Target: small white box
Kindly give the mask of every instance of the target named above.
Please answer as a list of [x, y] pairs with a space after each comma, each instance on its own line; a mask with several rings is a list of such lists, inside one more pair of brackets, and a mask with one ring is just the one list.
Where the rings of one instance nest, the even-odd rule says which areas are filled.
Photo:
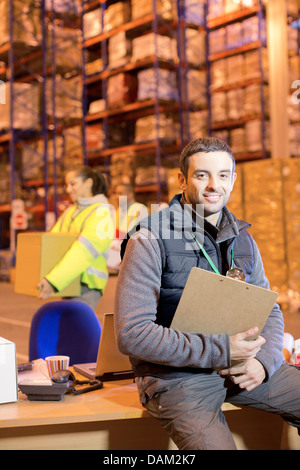
[[0, 404], [14, 402], [18, 400], [17, 377], [16, 352], [15, 344], [1, 337], [0, 338]]

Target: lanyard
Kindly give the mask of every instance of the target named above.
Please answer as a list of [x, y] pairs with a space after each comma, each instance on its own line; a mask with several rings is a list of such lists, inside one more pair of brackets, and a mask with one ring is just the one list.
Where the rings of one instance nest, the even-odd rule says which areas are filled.
[[[201, 250], [203, 254], [214, 271], [215, 273], [220, 274], [219, 270], [217, 268], [208, 254], [204, 248], [193, 234], [193, 237]], [[231, 264], [230, 269], [232, 269], [234, 264], [233, 261], [233, 247], [231, 250]]]

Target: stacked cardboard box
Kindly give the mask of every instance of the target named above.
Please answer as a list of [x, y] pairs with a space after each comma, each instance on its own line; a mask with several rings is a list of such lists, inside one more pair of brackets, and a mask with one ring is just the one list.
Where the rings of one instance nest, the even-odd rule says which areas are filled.
[[286, 255], [284, 217], [284, 213], [282, 201], [283, 193], [283, 185], [281, 175], [281, 163], [280, 159], [270, 159], [262, 161], [248, 162], [243, 165], [244, 188], [245, 220], [253, 224], [250, 231], [258, 245], [261, 252], [265, 268], [266, 274], [270, 281], [272, 289], [277, 290], [286, 285], [288, 276], [285, 255]]
[[236, 164], [236, 168], [235, 171], [237, 175], [237, 178], [235, 182], [234, 187], [229, 200], [227, 204], [228, 209], [239, 219], [245, 220], [243, 197], [243, 164]]
[[295, 291], [299, 291], [300, 287], [300, 158], [290, 158], [288, 159], [282, 159], [282, 173], [284, 193], [284, 213], [285, 211], [283, 222], [285, 224], [286, 242], [286, 249], [288, 272], [289, 287]]

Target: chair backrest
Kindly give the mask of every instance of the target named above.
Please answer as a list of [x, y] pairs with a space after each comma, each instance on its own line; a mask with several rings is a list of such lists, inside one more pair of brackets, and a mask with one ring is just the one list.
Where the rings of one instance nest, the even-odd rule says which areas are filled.
[[29, 359], [30, 361], [40, 358], [45, 359], [45, 357], [52, 355], [66, 355], [70, 357], [70, 365], [77, 363], [81, 363], [96, 362], [101, 332], [101, 328], [99, 320], [93, 310], [86, 304], [82, 302], [73, 300], [62, 300], [47, 303], [40, 307], [33, 317], [31, 325], [29, 344]]

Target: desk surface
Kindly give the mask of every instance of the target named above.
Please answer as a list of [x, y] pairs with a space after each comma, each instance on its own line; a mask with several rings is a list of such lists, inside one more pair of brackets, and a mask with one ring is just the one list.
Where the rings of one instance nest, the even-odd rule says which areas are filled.
[[148, 416], [148, 413], [144, 410], [139, 401], [136, 385], [130, 380], [105, 382], [102, 389], [75, 396], [67, 393], [61, 401], [29, 401], [25, 395], [19, 392], [19, 400], [14, 403], [0, 405], [0, 428], [4, 428], [30, 426], [72, 423], [83, 423], [121, 419], [139, 418]]

